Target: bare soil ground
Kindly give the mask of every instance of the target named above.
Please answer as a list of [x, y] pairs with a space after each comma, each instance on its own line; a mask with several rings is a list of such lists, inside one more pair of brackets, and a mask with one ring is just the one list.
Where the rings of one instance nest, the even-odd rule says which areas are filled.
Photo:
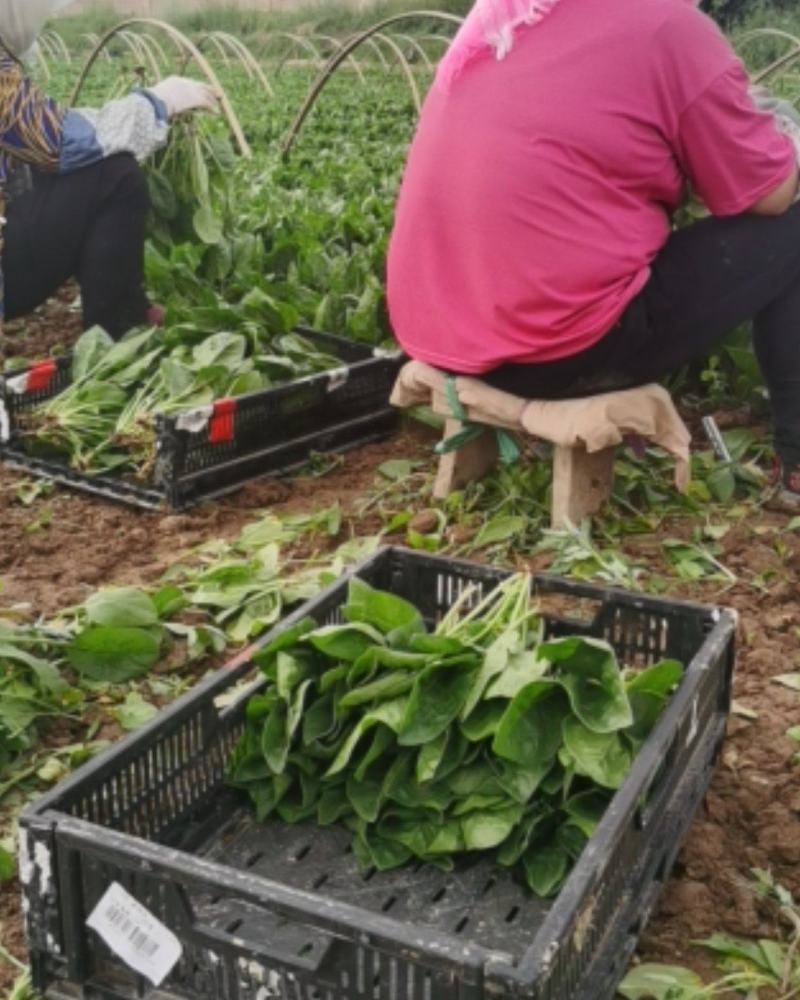
[[46, 359], [54, 354], [67, 351], [80, 334], [82, 327], [80, 310], [75, 307], [78, 291], [76, 286], [71, 284], [64, 287], [54, 298], [25, 318], [7, 323], [4, 328], [6, 356], [10, 359], [25, 359], [30, 362]]

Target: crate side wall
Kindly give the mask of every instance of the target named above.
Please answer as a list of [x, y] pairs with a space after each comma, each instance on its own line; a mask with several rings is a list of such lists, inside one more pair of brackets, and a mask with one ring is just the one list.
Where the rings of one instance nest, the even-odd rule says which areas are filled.
[[[600, 937], [592, 960], [584, 971], [573, 1000], [615, 1000], [616, 988], [628, 969], [640, 935], [648, 922], [677, 859], [680, 848], [708, 788], [724, 737], [725, 719], [719, 715], [716, 724], [703, 737], [686, 764], [685, 770], [664, 814], [663, 821], [656, 835], [650, 838], [647, 856], [643, 856], [625, 890], [621, 918], [614, 920]], [[557, 982], [548, 986], [552, 997], [563, 1000]]]
[[47, 387], [21, 392], [14, 391], [11, 387], [11, 383], [28, 375], [32, 369], [26, 368], [0, 375], [0, 414], [8, 426], [1, 429], [7, 437], [6, 442], [0, 437], [0, 456], [9, 449], [20, 449], [26, 416], [38, 406], [46, 402], [61, 392], [71, 383], [71, 357], [66, 355], [56, 360], [56, 368]]
[[321, 454], [340, 453], [390, 436], [398, 427], [398, 416], [395, 410], [379, 410], [300, 436], [292, 436], [283, 441], [264, 447], [256, 439], [251, 449], [236, 447], [223, 459], [208, 449], [192, 456], [191, 463], [183, 463], [180, 444], [169, 461], [169, 473], [158, 477], [163, 481], [170, 506], [176, 509], [184, 509], [201, 499], [210, 499], [228, 492], [243, 482], [265, 475], [284, 475], [305, 465], [313, 453]]
[[[83, 985], [87, 996], [140, 997], [141, 983], [94, 934], [85, 932], [85, 922], [111, 882], [117, 882], [177, 935], [183, 946], [182, 959], [163, 987], [171, 998], [263, 1000], [267, 985], [283, 991], [276, 995], [318, 1000], [321, 995], [343, 1000], [373, 1000], [378, 994], [387, 1000], [481, 1000], [482, 964], [474, 955], [435, 957], [407, 941], [389, 938], [370, 924], [367, 913], [357, 935], [353, 936], [344, 920], [337, 926], [335, 907], [328, 912], [324, 931], [313, 926], [314, 912], [309, 923], [273, 918], [278, 944], [268, 935], [255, 937], [238, 928], [239, 921], [210, 921], [204, 914], [204, 900], [241, 893], [242, 878], [230, 886], [205, 876], [202, 864], [190, 874], [164, 863], [164, 853], [157, 859], [128, 845], [76, 836], [73, 830], [58, 837], [58, 875], [63, 927], [63, 947], [47, 955], [38, 955], [35, 965], [40, 971], [39, 989], [46, 989], [52, 976]], [[251, 883], [247, 895], [267, 907], [271, 901]]]

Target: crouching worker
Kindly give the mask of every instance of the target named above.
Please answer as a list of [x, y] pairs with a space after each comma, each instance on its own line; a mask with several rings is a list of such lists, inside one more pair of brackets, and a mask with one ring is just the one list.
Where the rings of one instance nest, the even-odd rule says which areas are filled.
[[[408, 157], [388, 258], [388, 300], [393, 329], [408, 355], [453, 373], [477, 375], [494, 387], [529, 398], [568, 398], [648, 383], [710, 353], [739, 324], [752, 319], [755, 350], [772, 405], [783, 501], [800, 508], [800, 213], [797, 164], [800, 132], [790, 110], [752, 95], [745, 70], [713, 21], [683, 0], [478, 0], [438, 68]], [[670, 215], [681, 205], [688, 182], [712, 216], [675, 232]]]
[[158, 318], [145, 295], [143, 280], [145, 226], [148, 203], [145, 179], [138, 163], [165, 144], [172, 115], [196, 109], [216, 110], [217, 97], [209, 86], [177, 76], [113, 102], [98, 110], [65, 110], [41, 93], [26, 76], [22, 61], [49, 16], [70, 0], [4, 0], [0, 6], [0, 192], [5, 203], [4, 247], [2, 257], [4, 318], [22, 317], [44, 302], [68, 279], [76, 277], [81, 289], [84, 328], [100, 325], [115, 339], [132, 327]]

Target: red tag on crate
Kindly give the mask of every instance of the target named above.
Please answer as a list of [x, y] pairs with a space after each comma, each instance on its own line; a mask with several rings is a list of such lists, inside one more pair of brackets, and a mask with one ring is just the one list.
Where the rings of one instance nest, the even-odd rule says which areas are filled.
[[26, 392], [42, 391], [48, 389], [53, 377], [56, 373], [57, 369], [57, 363], [53, 360], [48, 360], [33, 365], [28, 372], [26, 387]]
[[224, 443], [233, 440], [234, 434], [234, 416], [236, 409], [236, 399], [229, 398], [220, 400], [214, 403], [213, 413], [209, 422], [209, 440], [211, 444]]

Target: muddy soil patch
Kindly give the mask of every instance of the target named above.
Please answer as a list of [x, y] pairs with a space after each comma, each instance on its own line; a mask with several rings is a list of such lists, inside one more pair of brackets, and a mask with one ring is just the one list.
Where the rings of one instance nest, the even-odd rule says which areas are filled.
[[78, 288], [71, 283], [60, 290], [58, 294], [41, 307], [26, 317], [6, 323], [4, 328], [5, 344], [5, 353], [8, 358], [33, 362], [67, 352], [82, 333], [82, 318], [80, 308], [77, 304]]
[[61, 488], [49, 489], [26, 504], [32, 480], [0, 465], [0, 523], [3, 527], [0, 548], [0, 575], [3, 604], [29, 603], [33, 613], [47, 615], [84, 600], [96, 588], [110, 584], [153, 584], [169, 566], [195, 547], [214, 538], [231, 539], [261, 511], [270, 510], [277, 514], [307, 513], [339, 503], [345, 515], [370, 491], [380, 464], [390, 458], [418, 458], [428, 447], [426, 430], [411, 428], [387, 441], [372, 444], [342, 455], [335, 470], [326, 475], [257, 480], [220, 500], [180, 513], [140, 511]]
[[[792, 761], [798, 745], [786, 736], [786, 730], [800, 723], [800, 694], [775, 682], [776, 676], [798, 670], [800, 605], [795, 584], [796, 571], [790, 571], [790, 577], [762, 596], [738, 589], [719, 596], [709, 587], [696, 589], [693, 596], [730, 605], [741, 615], [734, 686], [735, 704], [723, 750], [708, 794], [700, 809], [662, 900], [640, 944], [643, 959], [668, 962], [684, 961], [700, 971], [711, 968], [707, 952], [690, 946], [690, 942], [719, 930], [749, 938], [770, 937], [779, 932], [774, 908], [753, 893], [750, 868], [767, 869], [797, 897], [800, 892], [800, 767]], [[762, 535], [746, 544], [745, 536], [763, 525], [751, 524], [731, 540], [743, 564], [756, 564], [768, 557]], [[787, 564], [797, 564], [798, 546], [793, 540]]]

